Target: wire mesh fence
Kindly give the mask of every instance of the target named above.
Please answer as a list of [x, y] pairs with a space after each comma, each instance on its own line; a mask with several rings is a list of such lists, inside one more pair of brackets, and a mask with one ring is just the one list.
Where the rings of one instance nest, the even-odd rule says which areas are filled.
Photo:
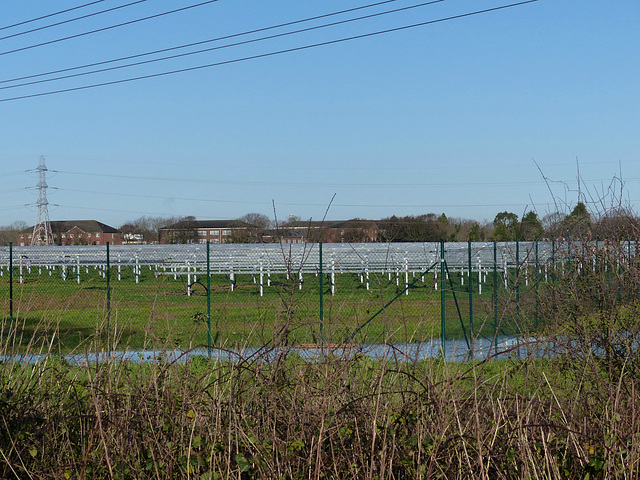
[[[599, 260], [595, 256], [587, 266], [580, 246], [571, 242], [349, 244], [90, 246], [66, 247], [6, 247], [0, 250], [0, 292], [4, 334], [23, 347], [34, 341], [56, 342], [61, 350], [70, 351], [81, 348], [127, 349], [217, 347], [231, 348], [268, 345], [334, 349], [356, 344], [430, 344], [443, 353], [453, 345], [466, 356], [493, 348], [502, 339], [526, 336], [548, 321], [549, 312], [541, 307], [540, 292], [548, 293], [556, 275], [566, 270], [595, 267]], [[629, 259], [635, 256], [635, 244], [621, 244]]]

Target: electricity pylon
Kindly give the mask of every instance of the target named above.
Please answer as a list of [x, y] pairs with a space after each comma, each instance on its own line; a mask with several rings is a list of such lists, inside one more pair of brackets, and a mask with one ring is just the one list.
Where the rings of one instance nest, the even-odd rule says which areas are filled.
[[53, 245], [53, 236], [50, 223], [48, 211], [48, 202], [46, 192], [47, 188], [46, 177], [46, 173], [47, 169], [45, 163], [45, 159], [41, 155], [38, 168], [39, 174], [39, 180], [38, 185], [39, 191], [39, 195], [37, 203], [38, 210], [31, 241], [31, 245]]

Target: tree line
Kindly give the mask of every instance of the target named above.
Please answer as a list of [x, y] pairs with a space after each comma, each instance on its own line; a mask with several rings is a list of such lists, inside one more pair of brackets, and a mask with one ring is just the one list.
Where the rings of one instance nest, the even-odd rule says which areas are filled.
[[[528, 211], [520, 217], [515, 213], [507, 211], [497, 213], [492, 221], [479, 221], [463, 218], [447, 217], [445, 213], [439, 215], [432, 213], [418, 215], [385, 217], [379, 220], [370, 220], [357, 218], [342, 222], [340, 240], [333, 237], [331, 241], [358, 242], [365, 241], [363, 231], [375, 226], [378, 242], [494, 241], [532, 241], [537, 239], [600, 238], [635, 238], [639, 235], [640, 219], [628, 209], [618, 208], [608, 210], [604, 213], [590, 213], [585, 203], [579, 202], [567, 213], [556, 211], [540, 217], [536, 211]], [[239, 223], [251, 226], [244, 235], [234, 237], [233, 242], [255, 241], [258, 232], [274, 230], [282, 231], [312, 223], [297, 215], [290, 215], [284, 220], [273, 220], [263, 214], [252, 212], [236, 219]], [[139, 233], [150, 243], [157, 241], [159, 230], [180, 222], [184, 224], [196, 219], [192, 217], [176, 217], [170, 218], [142, 217], [121, 225], [120, 230], [124, 233]], [[309, 241], [323, 241], [322, 228], [307, 228], [305, 233]]]
[[[331, 241], [357, 242], [366, 241], [364, 231], [375, 227], [377, 240], [381, 242], [494, 241], [532, 241], [537, 239], [600, 238], [615, 238], [634, 239], [639, 236], [640, 220], [631, 210], [623, 208], [608, 209], [605, 213], [596, 214], [590, 213], [585, 203], [579, 201], [569, 213], [553, 212], [540, 218], [535, 211], [526, 212], [521, 218], [515, 213], [507, 211], [499, 212], [492, 221], [478, 221], [462, 218], [448, 218], [445, 213], [438, 215], [433, 213], [405, 216], [390, 216], [379, 220], [353, 219], [341, 223], [340, 238], [332, 237]], [[267, 231], [285, 231], [312, 223], [292, 214], [286, 220], [276, 221], [263, 214], [250, 212], [237, 219], [238, 224], [248, 226], [244, 234], [230, 240], [238, 243], [257, 241], [260, 233]], [[124, 234], [137, 235], [145, 243], [159, 243], [160, 230], [178, 224], [186, 225], [195, 222], [195, 217], [158, 217], [142, 216], [117, 227]], [[16, 241], [19, 233], [29, 227], [24, 221], [18, 221], [8, 226], [0, 227], [0, 245], [6, 245]], [[321, 227], [308, 228], [305, 233], [308, 241], [326, 241]]]

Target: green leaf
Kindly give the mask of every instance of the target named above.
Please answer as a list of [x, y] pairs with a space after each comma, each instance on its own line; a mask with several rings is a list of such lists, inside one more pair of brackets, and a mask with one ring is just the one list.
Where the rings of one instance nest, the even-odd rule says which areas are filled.
[[222, 476], [217, 472], [210, 472], [212, 471], [204, 473], [200, 476], [200, 480], [221, 480]]
[[293, 441], [290, 446], [289, 448], [293, 451], [300, 451], [305, 445], [305, 443], [303, 439], [298, 439], [294, 441]]
[[235, 460], [241, 472], [247, 472], [251, 467], [251, 463], [244, 455], [239, 453], [235, 456]]

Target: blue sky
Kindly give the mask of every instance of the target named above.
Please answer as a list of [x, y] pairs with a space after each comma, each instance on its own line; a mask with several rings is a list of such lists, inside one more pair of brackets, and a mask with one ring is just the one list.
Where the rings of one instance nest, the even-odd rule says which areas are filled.
[[[614, 177], [623, 176], [623, 201], [636, 209], [640, 200], [640, 3], [635, 0], [614, 1], [546, 0], [354, 40], [152, 78], [48, 95], [43, 93], [218, 63], [426, 22], [511, 4], [493, 0], [446, 0], [429, 5], [349, 23], [145, 65], [33, 85], [0, 89], [0, 226], [21, 219], [32, 225], [36, 215], [38, 161], [41, 155], [46, 159], [50, 219], [96, 219], [115, 226], [142, 216], [195, 216], [200, 219], [233, 219], [254, 211], [284, 219], [291, 214], [307, 219], [345, 219], [433, 213], [484, 221], [505, 210], [519, 214], [535, 209], [541, 217], [557, 208], [570, 209], [578, 200], [578, 171], [582, 200], [589, 202], [603, 196]], [[11, 51], [199, 3], [185, 0], [147, 0], [127, 8], [0, 40], [0, 88], [22, 83], [13, 79], [220, 37], [376, 3], [352, 0], [292, 1], [221, 0], [170, 15], [15, 52]], [[90, 2], [29, 0], [4, 4], [0, 28]], [[340, 15], [200, 46], [206, 48], [423, 3], [399, 0]], [[39, 21], [0, 30], [0, 38], [132, 2], [109, 0]], [[550, 182], [547, 186], [536, 163]]]

